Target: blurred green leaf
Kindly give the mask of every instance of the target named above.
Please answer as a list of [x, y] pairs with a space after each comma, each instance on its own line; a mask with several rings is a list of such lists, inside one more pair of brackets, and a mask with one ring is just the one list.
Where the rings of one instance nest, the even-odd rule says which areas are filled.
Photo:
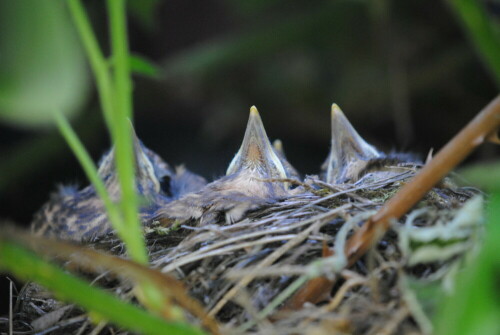
[[[31, 185], [36, 182], [35, 180], [54, 163], [54, 160], [59, 160], [70, 155], [64, 152], [68, 145], [62, 140], [59, 132], [54, 131], [49, 133], [44, 133], [11, 146], [9, 152], [2, 154], [2, 164], [0, 164], [0, 196], [6, 195], [14, 189], [22, 186], [20, 185]], [[103, 124], [99, 118], [95, 110], [89, 110], [84, 117], [79, 116], [76, 121], [76, 126], [82, 139], [86, 143], [87, 147], [95, 147], [98, 142], [102, 140], [105, 135]]]
[[160, 69], [154, 64], [150, 61], [138, 55], [131, 55], [130, 58], [130, 68], [133, 73], [139, 74], [151, 77], [157, 77], [160, 72]]
[[500, 191], [492, 195], [488, 210], [487, 234], [485, 234], [485, 241], [479, 256], [474, 259], [470, 263], [459, 276], [454, 294], [443, 302], [436, 321], [436, 334], [472, 335], [476, 334], [487, 335], [498, 335], [500, 331], [500, 303], [498, 274], [500, 273], [500, 257], [498, 257], [498, 246], [500, 242]]
[[154, 25], [154, 18], [155, 10], [158, 5], [162, 0], [129, 0], [127, 3], [128, 10], [130, 14], [137, 18], [145, 27], [150, 28]]
[[63, 111], [68, 115], [74, 114], [80, 107], [84, 101], [89, 88], [89, 80], [84, 56], [65, 9], [65, 2], [61, 0], [44, 1], [32, 0], [18, 0], [14, 1], [0, 0], [0, 87], [0, 118], [9, 123], [26, 126], [36, 126], [52, 124], [52, 110], [57, 109]]
[[488, 15], [481, 1], [473, 0], [448, 0], [455, 10], [465, 26], [467, 34], [469, 35], [475, 46], [478, 50], [487, 66], [492, 73], [498, 87], [500, 87], [500, 33], [499, 28], [495, 23]]
[[471, 166], [461, 169], [458, 174], [467, 184], [471, 184], [476, 186], [484, 190], [495, 191], [500, 191], [500, 161], [494, 161], [492, 162], [487, 162], [475, 164]]

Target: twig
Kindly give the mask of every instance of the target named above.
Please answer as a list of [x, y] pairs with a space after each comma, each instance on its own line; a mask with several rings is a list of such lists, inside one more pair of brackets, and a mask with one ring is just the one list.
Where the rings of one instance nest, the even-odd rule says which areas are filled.
[[410, 312], [406, 306], [403, 306], [402, 308], [398, 310], [388, 322], [384, 324], [384, 327], [378, 331], [377, 332], [378, 335], [389, 335], [394, 334], [400, 324], [409, 316], [409, 312]]
[[272, 182], [270, 183], [277, 182], [291, 184], [303, 187], [306, 190], [312, 192], [316, 191], [314, 188], [306, 183], [300, 181], [295, 179], [287, 178], [255, 178], [258, 180], [264, 182]]
[[[343, 191], [345, 190], [340, 189], [340, 188], [320, 180], [315, 180], [314, 182], [318, 185], [337, 193]], [[359, 201], [360, 203], [364, 203], [373, 204], [373, 202], [356, 194], [353, 192], [348, 192], [350, 193], [345, 193], [345, 194], [354, 199]]]
[[249, 321], [239, 327], [238, 330], [243, 332], [247, 330], [251, 327], [256, 323], [262, 320], [287, 299], [294, 293], [302, 286], [306, 283], [308, 279], [308, 275], [304, 275], [299, 277], [293, 282], [284, 290], [276, 297], [275, 297], [271, 303], [258, 313], [257, 318]]
[[13, 333], [13, 283], [10, 279], [9, 292], [9, 335], [12, 335]]
[[310, 317], [306, 319], [299, 324], [299, 329], [303, 329], [315, 320], [319, 319], [319, 318], [336, 309], [345, 297], [347, 293], [351, 288], [362, 285], [366, 282], [366, 278], [358, 276], [350, 279], [345, 282], [338, 290], [335, 295], [326, 306], [316, 313], [315, 313], [314, 317]]
[[[235, 244], [237, 249], [240, 249], [241, 241], [262, 236], [269, 235], [268, 230], [258, 230], [258, 231], [227, 238], [198, 250], [190, 253], [185, 257], [193, 258], [223, 247], [229, 244]], [[184, 255], [179, 255], [180, 251], [178, 249], [174, 249], [173, 253], [175, 257], [168, 255], [160, 258], [154, 261], [154, 264], [165, 263], [169, 264], [165, 266], [160, 270], [165, 273], [173, 270], [186, 263], [185, 261], [178, 259]], [[312, 223], [317, 220], [321, 220], [324, 216], [329, 217], [332, 212], [326, 212], [326, 213], [293, 223], [289, 225], [278, 227], [272, 231], [273, 234], [278, 234], [284, 232], [288, 232], [301, 227]], [[274, 217], [248, 223], [254, 228], [270, 221], [275, 221], [278, 219]], [[235, 224], [235, 225], [219, 228], [219, 231], [222, 231], [233, 228], [241, 224]], [[348, 204], [335, 209], [337, 212], [338, 208], [342, 210], [352, 206]], [[209, 240], [208, 238], [202, 237], [196, 242]], [[183, 264], [176, 262], [183, 261]]]
[[97, 325], [92, 331], [89, 335], [99, 335], [99, 333], [105, 328], [108, 323], [105, 321], [100, 321]]
[[388, 230], [391, 220], [398, 219], [410, 209], [436, 184], [443, 178], [473, 150], [486, 140], [499, 141], [496, 132], [500, 125], [500, 96], [497, 96], [464, 128], [427, 164], [420, 171], [409, 183], [404, 186], [373, 216], [349, 239], [345, 249], [349, 260], [349, 265], [353, 264]]
[[85, 313], [84, 315], [80, 315], [75, 317], [64, 320], [53, 326], [36, 333], [33, 335], [44, 335], [49, 333], [55, 330], [60, 329], [73, 324], [81, 322], [87, 319], [88, 317]]
[[84, 321], [80, 327], [75, 335], [82, 335], [89, 323], [89, 320], [88, 319]]
[[[272, 265], [275, 261], [285, 254], [289, 250], [300, 243], [309, 236], [310, 232], [337, 216], [339, 212], [346, 207], [342, 206], [322, 215], [317, 216], [305, 221], [317, 221], [300, 233], [295, 237], [273, 252], [254, 268], [255, 272], [256, 273], [264, 267]], [[249, 284], [255, 278], [255, 274], [250, 274], [239, 281], [217, 304], [209, 313], [208, 315], [212, 317], [216, 315], [226, 304], [231, 299], [237, 294], [239, 290]]]
[[284, 241], [291, 240], [297, 236], [296, 234], [288, 234], [284, 235], [281, 235], [261, 238], [261, 239], [249, 241], [250, 242], [242, 242], [228, 246], [223, 248], [219, 248], [211, 251], [203, 252], [199, 252], [195, 255], [189, 254], [185, 257], [170, 264], [161, 269], [162, 273], [167, 273], [181, 266], [200, 260], [210, 257], [231, 253], [237, 250], [243, 249], [251, 247], [258, 245]]

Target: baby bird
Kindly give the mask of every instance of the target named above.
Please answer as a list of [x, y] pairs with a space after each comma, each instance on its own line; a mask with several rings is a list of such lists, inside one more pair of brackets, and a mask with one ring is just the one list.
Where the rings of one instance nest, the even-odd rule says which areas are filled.
[[242, 145], [230, 164], [225, 176], [209, 184], [199, 192], [188, 194], [181, 198], [166, 205], [157, 212], [156, 219], [165, 224], [170, 224], [175, 221], [182, 222], [192, 219], [200, 219], [200, 224], [209, 224], [217, 221], [221, 215], [225, 215], [226, 223], [232, 223], [238, 221], [249, 211], [273, 202], [278, 198], [288, 195], [290, 191], [289, 186], [286, 182], [277, 181], [274, 179], [290, 179], [297, 178], [298, 174], [286, 159], [282, 152], [276, 150], [271, 144], [267, 136], [260, 116], [256, 108], [252, 106]]
[[338, 106], [333, 103], [331, 111], [331, 150], [325, 162], [322, 166], [322, 179], [331, 184], [352, 183], [356, 182], [362, 178], [372, 174], [375, 180], [385, 179], [408, 170], [420, 163], [412, 155], [399, 153], [395, 154], [384, 154], [368, 143], [359, 135]]
[[273, 141], [273, 148], [275, 152], [279, 157], [289, 177], [289, 178], [293, 179], [300, 180], [300, 175], [298, 171], [289, 163], [286, 157], [283, 147], [282, 141], [278, 139], [277, 139]]
[[[79, 190], [74, 187], [60, 187], [59, 191], [51, 196], [51, 198], [35, 215], [30, 229], [34, 234], [76, 241], [89, 240], [112, 231], [111, 225], [107, 218], [106, 210], [102, 201], [97, 194], [93, 186], [91, 185]], [[174, 172], [162, 158], [144, 146], [134, 133], [134, 151], [136, 166], [136, 189], [141, 198], [140, 211], [141, 221], [150, 221], [151, 214], [169, 202], [180, 197], [186, 193], [198, 190], [206, 184], [204, 178], [196, 175], [181, 167]], [[112, 200], [117, 202], [120, 197], [120, 188], [115, 167], [115, 154], [113, 148], [100, 161], [98, 171]]]

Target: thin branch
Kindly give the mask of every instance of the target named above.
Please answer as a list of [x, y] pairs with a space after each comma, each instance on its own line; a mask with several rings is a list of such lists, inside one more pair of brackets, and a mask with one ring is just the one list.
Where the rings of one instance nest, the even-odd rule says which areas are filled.
[[11, 279], [9, 282], [9, 335], [13, 335], [13, 283]]
[[490, 103], [440, 151], [430, 162], [426, 164], [412, 180], [398, 191], [395, 195], [350, 238], [345, 249], [350, 265], [354, 264], [388, 230], [391, 220], [398, 219], [412, 208], [427, 192], [470, 154], [476, 148], [487, 140], [495, 136], [500, 126], [500, 96], [498, 96]]

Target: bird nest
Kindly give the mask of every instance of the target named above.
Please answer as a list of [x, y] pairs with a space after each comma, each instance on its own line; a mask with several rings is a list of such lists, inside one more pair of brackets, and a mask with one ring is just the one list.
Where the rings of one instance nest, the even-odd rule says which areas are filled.
[[[343, 251], [346, 240], [414, 174], [414, 169], [409, 170], [385, 180], [371, 181], [365, 178], [354, 184], [331, 185], [309, 176], [300, 186], [304, 192], [282, 198], [249, 213], [239, 222], [228, 224], [222, 215], [213, 223], [201, 225], [196, 219], [166, 228], [157, 222], [145, 228], [146, 238], [152, 267], [174, 276], [183, 282], [190, 295], [199, 301], [220, 324], [222, 333], [233, 334], [252, 333], [267, 334], [424, 334], [431, 331], [430, 317], [434, 306], [432, 300], [420, 305], [414, 283], [445, 286], [450, 276], [461, 263], [465, 252], [476, 247], [482, 221], [482, 203], [477, 191], [443, 184], [429, 192], [414, 209], [398, 222], [393, 222], [391, 228], [370, 252], [349, 267]], [[41, 334], [85, 334], [123, 334], [127, 332], [102, 321], [97, 325], [78, 307], [58, 302], [36, 284], [29, 284], [21, 291], [16, 307], [16, 329], [44, 329]], [[111, 273], [84, 273], [96, 285], [102, 286], [126, 299], [134, 299], [132, 283], [118, 279]], [[92, 248], [124, 257], [124, 245], [112, 233], [89, 243]], [[185, 316], [194, 323], [200, 323], [193, 315]]]

